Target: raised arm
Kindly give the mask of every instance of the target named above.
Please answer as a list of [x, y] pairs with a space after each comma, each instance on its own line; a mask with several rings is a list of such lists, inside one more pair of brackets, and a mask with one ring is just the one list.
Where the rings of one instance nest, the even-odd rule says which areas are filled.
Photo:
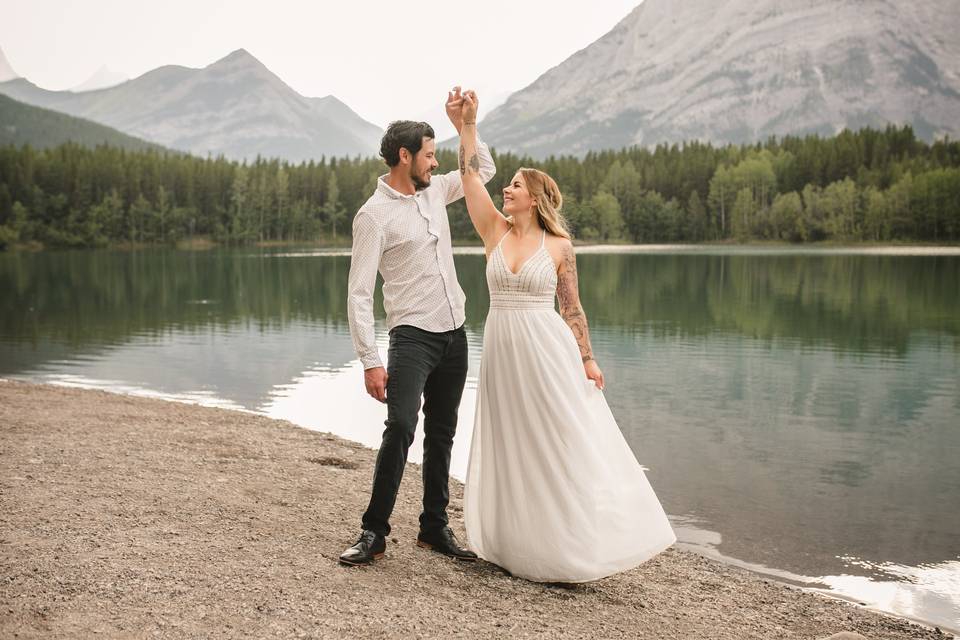
[[[458, 86], [448, 93], [448, 98], [445, 106], [448, 117], [456, 129], [458, 136], [462, 135], [464, 96]], [[479, 173], [483, 182], [488, 183], [496, 173], [496, 168], [488, 146], [477, 137], [476, 145], [479, 162]], [[447, 201], [447, 205], [464, 196], [460, 172], [456, 170], [440, 176], [445, 182]], [[470, 92], [473, 97], [476, 103], [476, 93]]]
[[[469, 215], [474, 227], [483, 241], [488, 253], [498, 240], [508, 228], [508, 223], [501, 212], [497, 210], [484, 185], [486, 181], [484, 177], [476, 126], [478, 102], [475, 93], [468, 91], [463, 94], [463, 105], [462, 109], [463, 119], [460, 139], [459, 166], [463, 190]], [[482, 145], [487, 156], [489, 155], [486, 145]]]
[[578, 287], [578, 277], [575, 256], [572, 243], [568, 241], [564, 241], [561, 251], [561, 259], [558, 271], [557, 295], [560, 314], [571, 330], [579, 347], [585, 373], [587, 378], [595, 381], [598, 388], [603, 389], [604, 385], [603, 374], [595, 360], [590, 340], [586, 315], [580, 303]]

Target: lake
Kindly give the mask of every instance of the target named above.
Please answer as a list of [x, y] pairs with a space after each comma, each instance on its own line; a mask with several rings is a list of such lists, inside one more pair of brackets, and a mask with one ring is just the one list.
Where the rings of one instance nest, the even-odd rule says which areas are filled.
[[[605, 393], [622, 430], [672, 520], [682, 546], [793, 583], [954, 630], [960, 629], [960, 248], [618, 247], [579, 250], [581, 297], [590, 322], [595, 353], [608, 381]], [[346, 284], [349, 254], [309, 250], [227, 249], [191, 252], [169, 250], [20, 253], [0, 254], [0, 377], [82, 386], [253, 411], [377, 446], [386, 409], [365, 395], [346, 320]], [[466, 295], [471, 364], [453, 457], [453, 475], [463, 479], [469, 443], [487, 298], [482, 253], [464, 248], [455, 259]], [[385, 353], [382, 302], [377, 299], [379, 339]], [[420, 460], [419, 435], [410, 458]]]

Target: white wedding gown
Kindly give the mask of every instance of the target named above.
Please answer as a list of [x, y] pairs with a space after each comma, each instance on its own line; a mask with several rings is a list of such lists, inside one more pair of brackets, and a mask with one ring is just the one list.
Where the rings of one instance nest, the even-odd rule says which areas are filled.
[[671, 545], [676, 539], [662, 507], [616, 423], [602, 392], [585, 375], [578, 346], [570, 329], [553, 307], [557, 280], [554, 262], [543, 245], [514, 273], [509, 272], [501, 250], [502, 238], [488, 260], [486, 272], [491, 302], [484, 333], [475, 419], [465, 484], [464, 513], [468, 545], [483, 559], [501, 566], [516, 576], [540, 582], [587, 582], [637, 566]]

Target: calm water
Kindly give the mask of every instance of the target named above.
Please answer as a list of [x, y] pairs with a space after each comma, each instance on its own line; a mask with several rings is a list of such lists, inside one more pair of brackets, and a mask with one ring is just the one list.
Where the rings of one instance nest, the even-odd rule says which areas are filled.
[[[646, 248], [580, 254], [582, 299], [591, 322], [594, 346], [608, 381], [606, 395], [623, 431], [673, 521], [681, 542], [699, 551], [791, 581], [955, 630], [960, 629], [960, 250], [803, 250]], [[0, 254], [0, 376], [102, 388], [255, 411], [377, 446], [385, 409], [365, 396], [346, 321], [347, 255], [239, 250], [190, 252]], [[462, 478], [468, 451], [483, 323], [487, 307], [482, 254], [457, 255], [459, 277], [467, 295], [472, 364], [453, 459], [453, 474]], [[419, 438], [410, 457], [420, 459]]]

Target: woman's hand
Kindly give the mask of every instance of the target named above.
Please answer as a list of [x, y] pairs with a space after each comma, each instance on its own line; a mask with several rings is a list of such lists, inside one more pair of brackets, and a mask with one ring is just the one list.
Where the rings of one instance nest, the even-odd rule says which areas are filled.
[[462, 128], [462, 121], [463, 123], [462, 112], [463, 99], [460, 86], [455, 86], [452, 90], [448, 92], [448, 99], [445, 105], [446, 112], [451, 122], [455, 127], [459, 135]]
[[594, 359], [591, 358], [584, 363], [584, 367], [587, 378], [594, 381], [598, 389], [603, 390], [604, 386], [604, 376], [602, 372]]
[[477, 119], [478, 105], [479, 104], [477, 95], [473, 90], [469, 90], [462, 93], [463, 101], [461, 115], [462, 113], [462, 122], [465, 124], [476, 124]]

